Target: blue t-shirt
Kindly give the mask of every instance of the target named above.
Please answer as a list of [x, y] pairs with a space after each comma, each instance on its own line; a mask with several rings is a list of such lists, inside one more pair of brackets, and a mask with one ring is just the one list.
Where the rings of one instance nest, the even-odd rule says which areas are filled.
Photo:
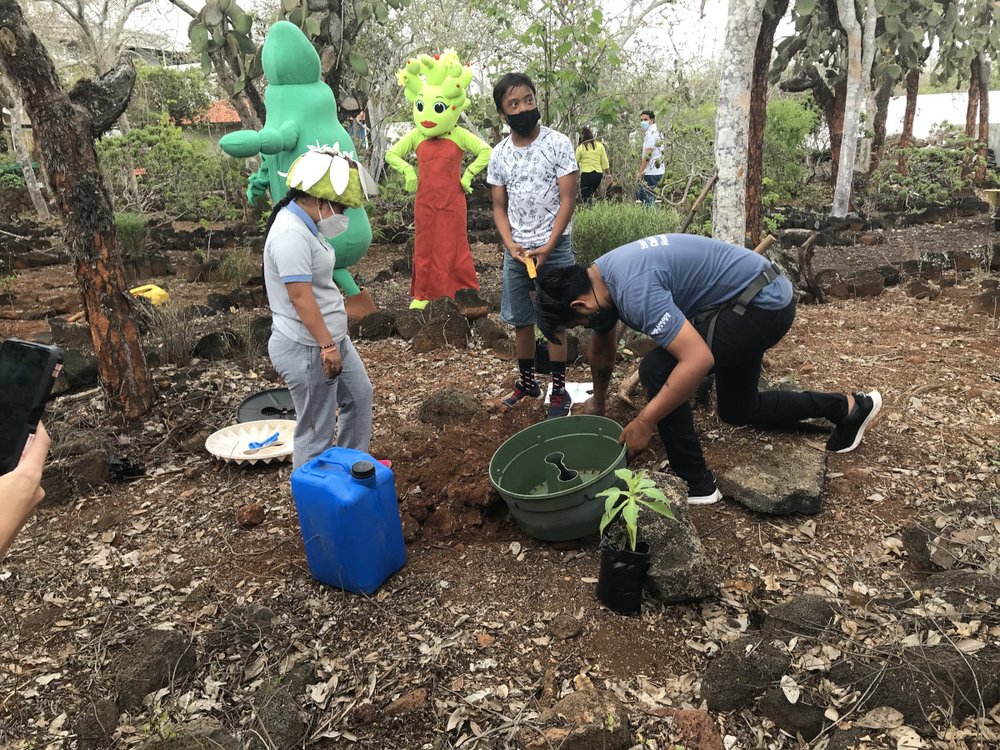
[[[667, 347], [679, 332], [685, 320], [704, 308], [721, 304], [738, 296], [770, 263], [766, 258], [742, 247], [698, 235], [670, 234], [650, 237], [618, 247], [595, 260], [623, 323], [650, 336], [661, 346]], [[786, 307], [792, 300], [793, 288], [787, 277], [779, 276], [754, 297], [752, 305], [759, 308], [776, 310]]]

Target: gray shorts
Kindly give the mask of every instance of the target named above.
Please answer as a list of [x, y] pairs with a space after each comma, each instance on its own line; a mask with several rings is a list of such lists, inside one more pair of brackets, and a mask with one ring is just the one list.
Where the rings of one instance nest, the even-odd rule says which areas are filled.
[[[535, 291], [535, 282], [528, 276], [525, 264], [515, 259], [505, 249], [503, 265], [503, 285], [500, 317], [505, 323], [516, 326], [535, 325], [535, 312], [531, 296]], [[569, 234], [563, 234], [545, 263], [545, 267], [567, 267], [575, 264], [575, 258]]]

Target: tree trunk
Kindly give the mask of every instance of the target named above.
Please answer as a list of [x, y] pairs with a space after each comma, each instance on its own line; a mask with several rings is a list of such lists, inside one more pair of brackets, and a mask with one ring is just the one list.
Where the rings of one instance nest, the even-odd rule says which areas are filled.
[[35, 34], [28, 27], [16, 0], [0, 0], [0, 64], [24, 99], [55, 199], [63, 218], [65, 243], [71, 251], [97, 358], [101, 381], [110, 404], [127, 419], [136, 419], [150, 410], [155, 394], [139, 338], [116, 245], [115, 228], [109, 194], [98, 165], [93, 139], [90, 110], [71, 101], [60, 85], [52, 60]]
[[225, 92], [229, 95], [230, 99], [240, 119], [242, 128], [250, 130], [258, 130], [262, 128], [263, 117], [258, 117], [255, 110], [251, 110], [245, 97], [241, 94], [234, 94], [236, 85], [234, 76], [221, 52], [217, 50], [211, 54], [213, 67]]
[[976, 57], [979, 64], [979, 108], [978, 135], [979, 147], [978, 152], [979, 158], [975, 178], [977, 185], [985, 182], [988, 155], [987, 151], [989, 139], [989, 84], [990, 76], [989, 63], [984, 53], [980, 52]]
[[905, 149], [909, 148], [912, 141], [912, 136], [919, 89], [920, 68], [912, 68], [907, 72], [906, 81], [906, 101], [902, 131], [899, 142], [898, 169], [899, 174], [905, 176], [907, 172]]
[[754, 61], [754, 53], [766, 0], [746, 0], [732, 5], [727, 25], [725, 46], [727, 51], [720, 78], [720, 90], [716, 129], [715, 161], [719, 177], [713, 198], [713, 237], [739, 245], [746, 245], [746, 179], [751, 83]]
[[773, 14], [765, 13], [755, 47], [750, 100], [746, 193], [746, 231], [750, 246], [756, 246], [760, 241], [762, 230], [763, 151], [768, 87], [768, 76], [776, 28], [787, 10], [789, 0], [777, 0]]
[[874, 57], [874, 34], [876, 13], [873, 0], [868, 0], [865, 15], [864, 32], [857, 16], [853, 0], [837, 0], [839, 17], [848, 39], [848, 54], [847, 89], [843, 119], [843, 136], [840, 146], [839, 163], [831, 214], [835, 218], [844, 218], [849, 210], [859, 132], [859, 111], [866, 83], [870, 76], [870, 70]]
[[22, 138], [23, 104], [16, 92], [12, 92], [11, 111], [11, 136], [13, 149], [21, 168], [24, 181], [37, 216], [41, 221], [49, 221], [50, 215], [31, 164], [31, 158]]
[[894, 81], [887, 78], [881, 82], [874, 99], [875, 109], [873, 128], [872, 148], [867, 172], [869, 176], [877, 169], [884, 153], [887, 125], [888, 106], [894, 85]]
[[968, 138], [974, 138], [976, 134], [977, 113], [979, 104], [979, 74], [980, 68], [977, 56], [970, 62], [970, 77], [965, 129], [965, 133]]

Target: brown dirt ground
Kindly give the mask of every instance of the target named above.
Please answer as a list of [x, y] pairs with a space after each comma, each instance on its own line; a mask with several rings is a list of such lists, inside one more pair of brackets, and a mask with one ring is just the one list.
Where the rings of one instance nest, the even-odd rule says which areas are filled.
[[[408, 565], [369, 600], [316, 584], [308, 575], [285, 466], [245, 468], [215, 462], [200, 449], [206, 434], [234, 421], [234, 409], [247, 394], [277, 385], [264, 359], [248, 369], [231, 362], [157, 368], [158, 406], [141, 425], [114, 429], [99, 397], [54, 404], [48, 423], [56, 437], [71, 427], [92, 427], [96, 438], [146, 464], [144, 478], [91, 490], [66, 507], [43, 507], [21, 535], [0, 571], [0, 617], [5, 635], [0, 657], [0, 745], [22, 741], [71, 747], [60, 713], [72, 713], [83, 697], [111, 694], [114, 660], [142, 628], [170, 624], [200, 643], [222, 611], [251, 601], [270, 607], [283, 625], [266, 655], [271, 669], [280, 670], [287, 656], [322, 664], [319, 681], [339, 676], [330, 700], [306, 702], [312, 748], [341, 747], [353, 735], [359, 748], [455, 747], [511, 747], [501, 729], [521, 720], [529, 726], [544, 673], [550, 669], [561, 687], [583, 672], [627, 701], [636, 733], [664, 744], [672, 739], [670, 723], [643, 713], [653, 705], [698, 706], [697, 685], [707, 657], [746, 628], [748, 616], [758, 607], [808, 590], [849, 591], [855, 581], [874, 589], [914, 579], [903, 559], [884, 555], [884, 544], [907, 518], [939, 501], [997, 497], [1000, 420], [998, 319], [969, 311], [983, 274], [969, 273], [935, 300], [918, 300], [893, 287], [877, 298], [801, 307], [793, 331], [768, 355], [766, 377], [815, 389], [881, 389], [885, 415], [854, 454], [830, 456], [827, 508], [812, 520], [762, 517], [728, 501], [690, 512], [723, 583], [721, 600], [669, 609], [647, 601], [641, 618], [621, 618], [601, 608], [593, 597], [599, 557], [594, 540], [551, 546], [523, 536], [484, 484], [489, 457], [505, 438], [544, 416], [540, 403], [505, 412], [497, 406], [514, 375], [514, 365], [479, 347], [417, 355], [401, 339], [357, 342], [376, 389], [373, 452], [392, 458], [403, 509], [422, 496], [436, 499], [421, 534], [408, 548]], [[711, 411], [697, 416], [710, 464], [717, 470], [782, 454], [787, 446], [804, 443], [821, 450], [825, 435], [766, 433], [723, 425]], [[420, 422], [416, 414], [424, 397], [444, 386], [467, 390], [483, 403], [483, 418], [441, 430]], [[236, 728], [246, 720], [246, 682], [235, 666], [202, 663], [190, 689], [210, 695], [210, 677], [232, 680], [214, 707], [201, 710]], [[892, 232], [877, 251], [896, 261], [924, 246], [965, 249], [982, 239], [977, 229], [950, 227]], [[60, 266], [19, 273], [15, 308], [31, 309], [60, 294], [76, 302], [71, 268]], [[404, 717], [383, 712], [389, 702], [419, 686], [428, 689], [428, 703]], [[183, 708], [181, 687], [157, 699], [155, 708], [176, 724], [200, 713]], [[847, 266], [871, 262], [870, 248], [824, 248], [818, 259]], [[357, 271], [369, 279], [401, 254], [398, 247], [374, 247]], [[497, 248], [477, 246], [484, 289], [495, 291], [499, 281]], [[564, 642], [548, 635], [547, 624], [560, 612], [580, 619], [582, 634]], [[147, 714], [124, 719], [116, 740], [122, 748], [151, 733]], [[244, 530], [234, 522], [234, 511], [251, 499], [265, 503], [265, 524]], [[203, 303], [208, 286], [160, 279], [177, 301]], [[408, 281], [390, 280], [370, 288], [384, 306], [407, 299]], [[717, 726], [753, 747], [755, 729], [738, 716], [720, 716]], [[44, 322], [3, 319], [0, 334], [27, 336], [47, 327]], [[764, 721], [768, 747], [797, 746]], [[655, 447], [638, 465], [661, 466], [663, 448]], [[459, 708], [470, 722], [446, 732], [447, 721]], [[616, 402], [609, 416], [626, 422], [632, 409]], [[617, 370], [616, 383], [635, 364], [626, 357]], [[574, 367], [570, 379], [588, 379], [586, 368]], [[172, 258], [181, 269], [188, 261], [182, 252]]]

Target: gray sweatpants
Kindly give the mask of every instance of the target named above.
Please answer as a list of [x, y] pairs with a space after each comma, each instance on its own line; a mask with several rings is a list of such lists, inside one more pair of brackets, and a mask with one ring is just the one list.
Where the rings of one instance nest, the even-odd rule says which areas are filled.
[[269, 355], [273, 365], [288, 386], [296, 412], [297, 423], [294, 435], [293, 463], [296, 469], [333, 445], [364, 451], [368, 450], [372, 432], [373, 388], [361, 359], [348, 336], [344, 336], [337, 344], [344, 365], [340, 376], [331, 381], [327, 378], [323, 369], [319, 347], [296, 343], [276, 331], [272, 331], [268, 346]]

